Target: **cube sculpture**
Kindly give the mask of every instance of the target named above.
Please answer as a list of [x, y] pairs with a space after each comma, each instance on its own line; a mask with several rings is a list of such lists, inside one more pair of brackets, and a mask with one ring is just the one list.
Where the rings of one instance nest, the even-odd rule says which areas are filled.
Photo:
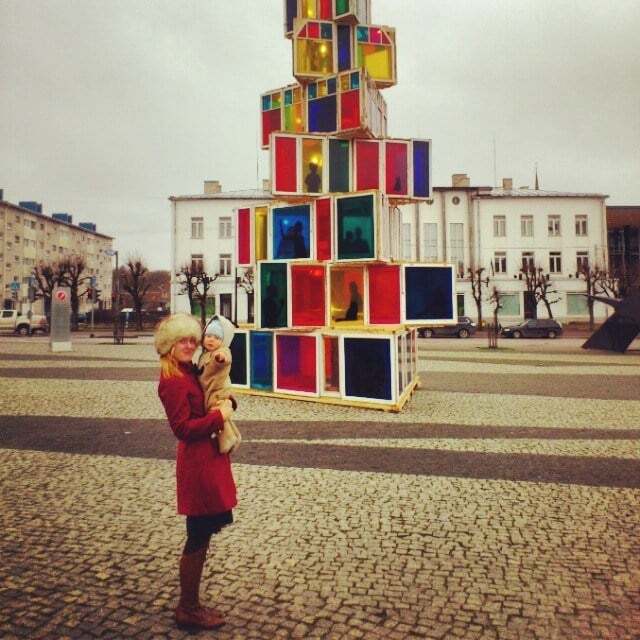
[[371, 9], [369, 0], [285, 0], [285, 34], [292, 39], [294, 75], [298, 82], [261, 95], [262, 147], [270, 150], [272, 192], [277, 199], [263, 205], [240, 207], [235, 211], [237, 264], [255, 269], [255, 326], [237, 331], [231, 346], [233, 356], [232, 385], [254, 393], [400, 411], [418, 383], [416, 326], [457, 321], [453, 266], [401, 262], [401, 204], [431, 199], [431, 144], [429, 140], [387, 138], [387, 105], [378, 90], [396, 84], [396, 52], [394, 28], [370, 25]]

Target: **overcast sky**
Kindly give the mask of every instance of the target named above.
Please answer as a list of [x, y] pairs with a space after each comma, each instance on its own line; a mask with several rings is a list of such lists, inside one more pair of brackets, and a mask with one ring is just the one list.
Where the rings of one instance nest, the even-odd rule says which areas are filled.
[[[63, 211], [73, 214], [74, 222], [95, 221], [99, 231], [115, 237], [122, 256], [138, 251], [153, 268], [169, 268], [169, 196], [201, 193], [204, 179], [219, 179], [225, 190], [256, 187], [268, 174], [268, 155], [259, 150], [259, 94], [292, 82], [291, 43], [283, 38], [283, 0], [0, 0], [0, 185], [8, 201], [35, 200], [43, 203], [45, 212]], [[434, 185], [449, 185], [451, 173], [468, 172], [473, 184], [494, 184], [493, 141], [495, 137], [497, 177], [513, 177], [515, 186], [532, 185], [537, 162], [542, 189], [606, 193], [610, 204], [640, 204], [640, 1], [631, 0], [372, 0], [374, 23], [397, 27], [399, 86], [383, 91], [389, 107], [389, 136], [433, 139]]]

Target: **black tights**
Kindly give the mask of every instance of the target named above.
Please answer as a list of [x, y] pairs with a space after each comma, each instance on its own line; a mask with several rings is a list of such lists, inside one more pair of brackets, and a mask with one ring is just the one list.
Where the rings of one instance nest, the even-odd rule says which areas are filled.
[[231, 511], [219, 514], [199, 516], [186, 516], [187, 538], [183, 553], [189, 555], [207, 548], [212, 535], [216, 534], [220, 531], [222, 527], [233, 522], [233, 517]]

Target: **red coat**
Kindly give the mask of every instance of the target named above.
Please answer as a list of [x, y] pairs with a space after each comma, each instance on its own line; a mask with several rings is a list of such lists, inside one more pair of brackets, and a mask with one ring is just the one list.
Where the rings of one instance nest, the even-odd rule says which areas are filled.
[[158, 394], [164, 406], [170, 426], [178, 440], [176, 466], [177, 492], [177, 509], [179, 514], [188, 515], [211, 515], [227, 511], [235, 507], [237, 503], [235, 482], [232, 475], [229, 455], [219, 453], [216, 439], [212, 439], [211, 435], [223, 428], [223, 420], [220, 412], [216, 411], [206, 414], [204, 406], [204, 396], [193, 365], [180, 366], [185, 376], [168, 378], [161, 378], [158, 387]]

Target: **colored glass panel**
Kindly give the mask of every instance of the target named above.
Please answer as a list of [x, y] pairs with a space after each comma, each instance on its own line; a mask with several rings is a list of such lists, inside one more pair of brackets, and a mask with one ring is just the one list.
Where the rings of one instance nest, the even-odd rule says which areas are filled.
[[350, 8], [349, 5], [349, 0], [335, 0], [335, 12], [336, 16], [340, 16], [349, 13]]
[[287, 32], [291, 32], [293, 30], [293, 26], [294, 20], [297, 16], [297, 0], [286, 0], [286, 24]]
[[332, 7], [332, 0], [320, 0], [320, 18], [324, 20], [333, 20]]
[[297, 189], [296, 139], [287, 137], [277, 136], [275, 139], [275, 188], [276, 192], [294, 193]]
[[405, 384], [404, 381], [403, 352], [403, 343], [402, 336], [398, 335], [396, 342], [396, 354], [397, 358], [396, 365], [397, 376], [398, 386], [398, 397], [402, 393]]
[[320, 38], [320, 24], [316, 22], [312, 22], [308, 24], [308, 34], [310, 38]]
[[267, 146], [269, 143], [269, 136], [272, 132], [280, 130], [281, 126], [281, 112], [279, 108], [275, 110], [265, 111], [262, 114], [262, 142], [263, 146]]
[[316, 244], [316, 256], [318, 260], [331, 260], [331, 200], [327, 198], [316, 200], [316, 226], [315, 230]]
[[332, 24], [328, 23], [322, 23], [320, 26], [320, 30], [321, 38], [327, 40], [331, 40], [333, 37], [333, 29]]
[[358, 62], [357, 66], [366, 68], [369, 74], [374, 80], [387, 81], [393, 81], [392, 50], [390, 46], [358, 43]]
[[430, 193], [429, 168], [429, 143], [424, 141], [413, 141], [413, 195], [417, 197], [429, 197]]
[[385, 192], [391, 195], [407, 195], [408, 191], [408, 145], [403, 143], [395, 143], [387, 142], [385, 146], [386, 186]]
[[336, 78], [331, 78], [327, 80], [327, 90], [328, 94], [334, 94], [336, 93], [337, 83]]
[[293, 93], [294, 103], [296, 103], [301, 102], [301, 101], [303, 97], [302, 93], [302, 89], [301, 87], [297, 87], [293, 89]]
[[260, 277], [261, 311], [260, 317], [261, 327], [266, 328], [278, 328], [287, 326], [287, 268], [285, 263], [266, 263], [262, 262], [260, 266]]
[[268, 230], [268, 211], [267, 207], [256, 207], [254, 217], [254, 245], [255, 261], [268, 259], [267, 251], [268, 239], [267, 240]]
[[332, 336], [323, 336], [324, 358], [324, 390], [328, 392], [339, 392], [339, 341], [338, 337]]
[[375, 238], [374, 229], [374, 195], [365, 195], [364, 196], [337, 198], [337, 219], [338, 259], [365, 259], [374, 257]]
[[269, 332], [262, 332], [252, 331], [250, 335], [251, 388], [266, 390], [272, 390], [273, 386], [273, 335]]
[[286, 90], [284, 94], [284, 102], [285, 106], [291, 105], [293, 101], [293, 94], [292, 90]]
[[379, 143], [376, 141], [355, 140], [355, 144], [356, 164], [357, 168], [356, 177], [356, 191], [362, 191], [372, 189], [379, 189], [380, 183], [380, 179], [379, 174], [380, 170], [379, 163]]
[[341, 105], [340, 115], [341, 119], [340, 124], [340, 129], [344, 131], [351, 129], [356, 129], [361, 126], [360, 115], [360, 91], [358, 90], [343, 93], [340, 97]]
[[331, 193], [340, 192], [346, 192], [350, 191], [350, 142], [346, 140], [332, 139], [329, 142], [329, 178], [330, 184], [329, 189]]
[[331, 42], [311, 40], [296, 39], [296, 75], [327, 75], [333, 73], [333, 50]]
[[342, 323], [342, 327], [364, 325], [364, 267], [359, 266], [335, 268], [331, 269], [330, 276], [330, 314], [332, 323]]
[[368, 269], [369, 277], [369, 319], [372, 324], [400, 324], [400, 313], [400, 267], [392, 265], [370, 265]]
[[302, 12], [300, 17], [304, 18], [313, 19], [317, 18], [316, 5], [316, 0], [302, 0], [301, 8]]
[[250, 209], [246, 208], [238, 210], [238, 264], [246, 265], [251, 263], [251, 244], [250, 221]]
[[337, 95], [331, 95], [323, 98], [310, 101], [308, 107], [309, 132], [328, 133], [337, 131]]
[[312, 83], [308, 85], [308, 97], [310, 100], [316, 98], [318, 94], [318, 90], [317, 83]]
[[319, 265], [309, 266], [292, 265], [291, 269], [292, 321], [292, 326], [320, 327], [326, 325], [325, 278], [325, 268]]
[[271, 99], [271, 108], [273, 109], [280, 108], [281, 106], [281, 97], [280, 93], [275, 93], [277, 94], [272, 94]]
[[300, 102], [284, 108], [284, 129], [289, 132], [294, 133], [301, 133], [305, 131], [304, 122], [304, 115], [303, 106]]
[[382, 41], [381, 33], [381, 29], [377, 27], [370, 27], [369, 34], [369, 42], [373, 44], [380, 44]]
[[310, 246], [311, 208], [309, 204], [274, 208], [272, 213], [273, 259], [301, 259], [310, 257]]
[[360, 72], [355, 72], [351, 74], [350, 79], [350, 88], [352, 89], [356, 89], [360, 87]]
[[230, 345], [230, 349], [232, 358], [232, 364], [230, 372], [230, 379], [232, 384], [245, 385], [249, 384], [247, 377], [247, 334], [236, 332]]
[[322, 193], [323, 157], [323, 143], [322, 139], [305, 138], [302, 141], [302, 174], [304, 175], [303, 184], [303, 192], [308, 193]]
[[276, 335], [277, 350], [277, 383], [278, 389], [312, 393], [317, 392], [317, 339], [313, 336]]
[[344, 92], [348, 91], [351, 87], [350, 86], [350, 75], [345, 73], [344, 73], [340, 75], [340, 89], [343, 93]]
[[391, 341], [387, 339], [361, 338], [352, 338], [344, 337], [344, 355], [345, 389], [346, 395], [354, 397], [387, 400], [391, 401], [393, 397], [392, 377], [391, 372]]
[[407, 320], [445, 320], [454, 318], [454, 305], [452, 285], [452, 267], [420, 267], [405, 267], [405, 311]]
[[327, 95], [327, 83], [326, 81], [322, 81], [317, 83], [318, 91], [318, 97], [323, 97]]
[[262, 97], [262, 110], [265, 111], [270, 109], [271, 107], [271, 95], [267, 95]]
[[358, 26], [356, 30], [357, 39], [358, 43], [367, 43], [369, 38], [369, 31], [368, 27], [364, 26]]
[[338, 71], [344, 71], [352, 68], [352, 54], [351, 33], [349, 25], [339, 25], [337, 29], [338, 43]]

